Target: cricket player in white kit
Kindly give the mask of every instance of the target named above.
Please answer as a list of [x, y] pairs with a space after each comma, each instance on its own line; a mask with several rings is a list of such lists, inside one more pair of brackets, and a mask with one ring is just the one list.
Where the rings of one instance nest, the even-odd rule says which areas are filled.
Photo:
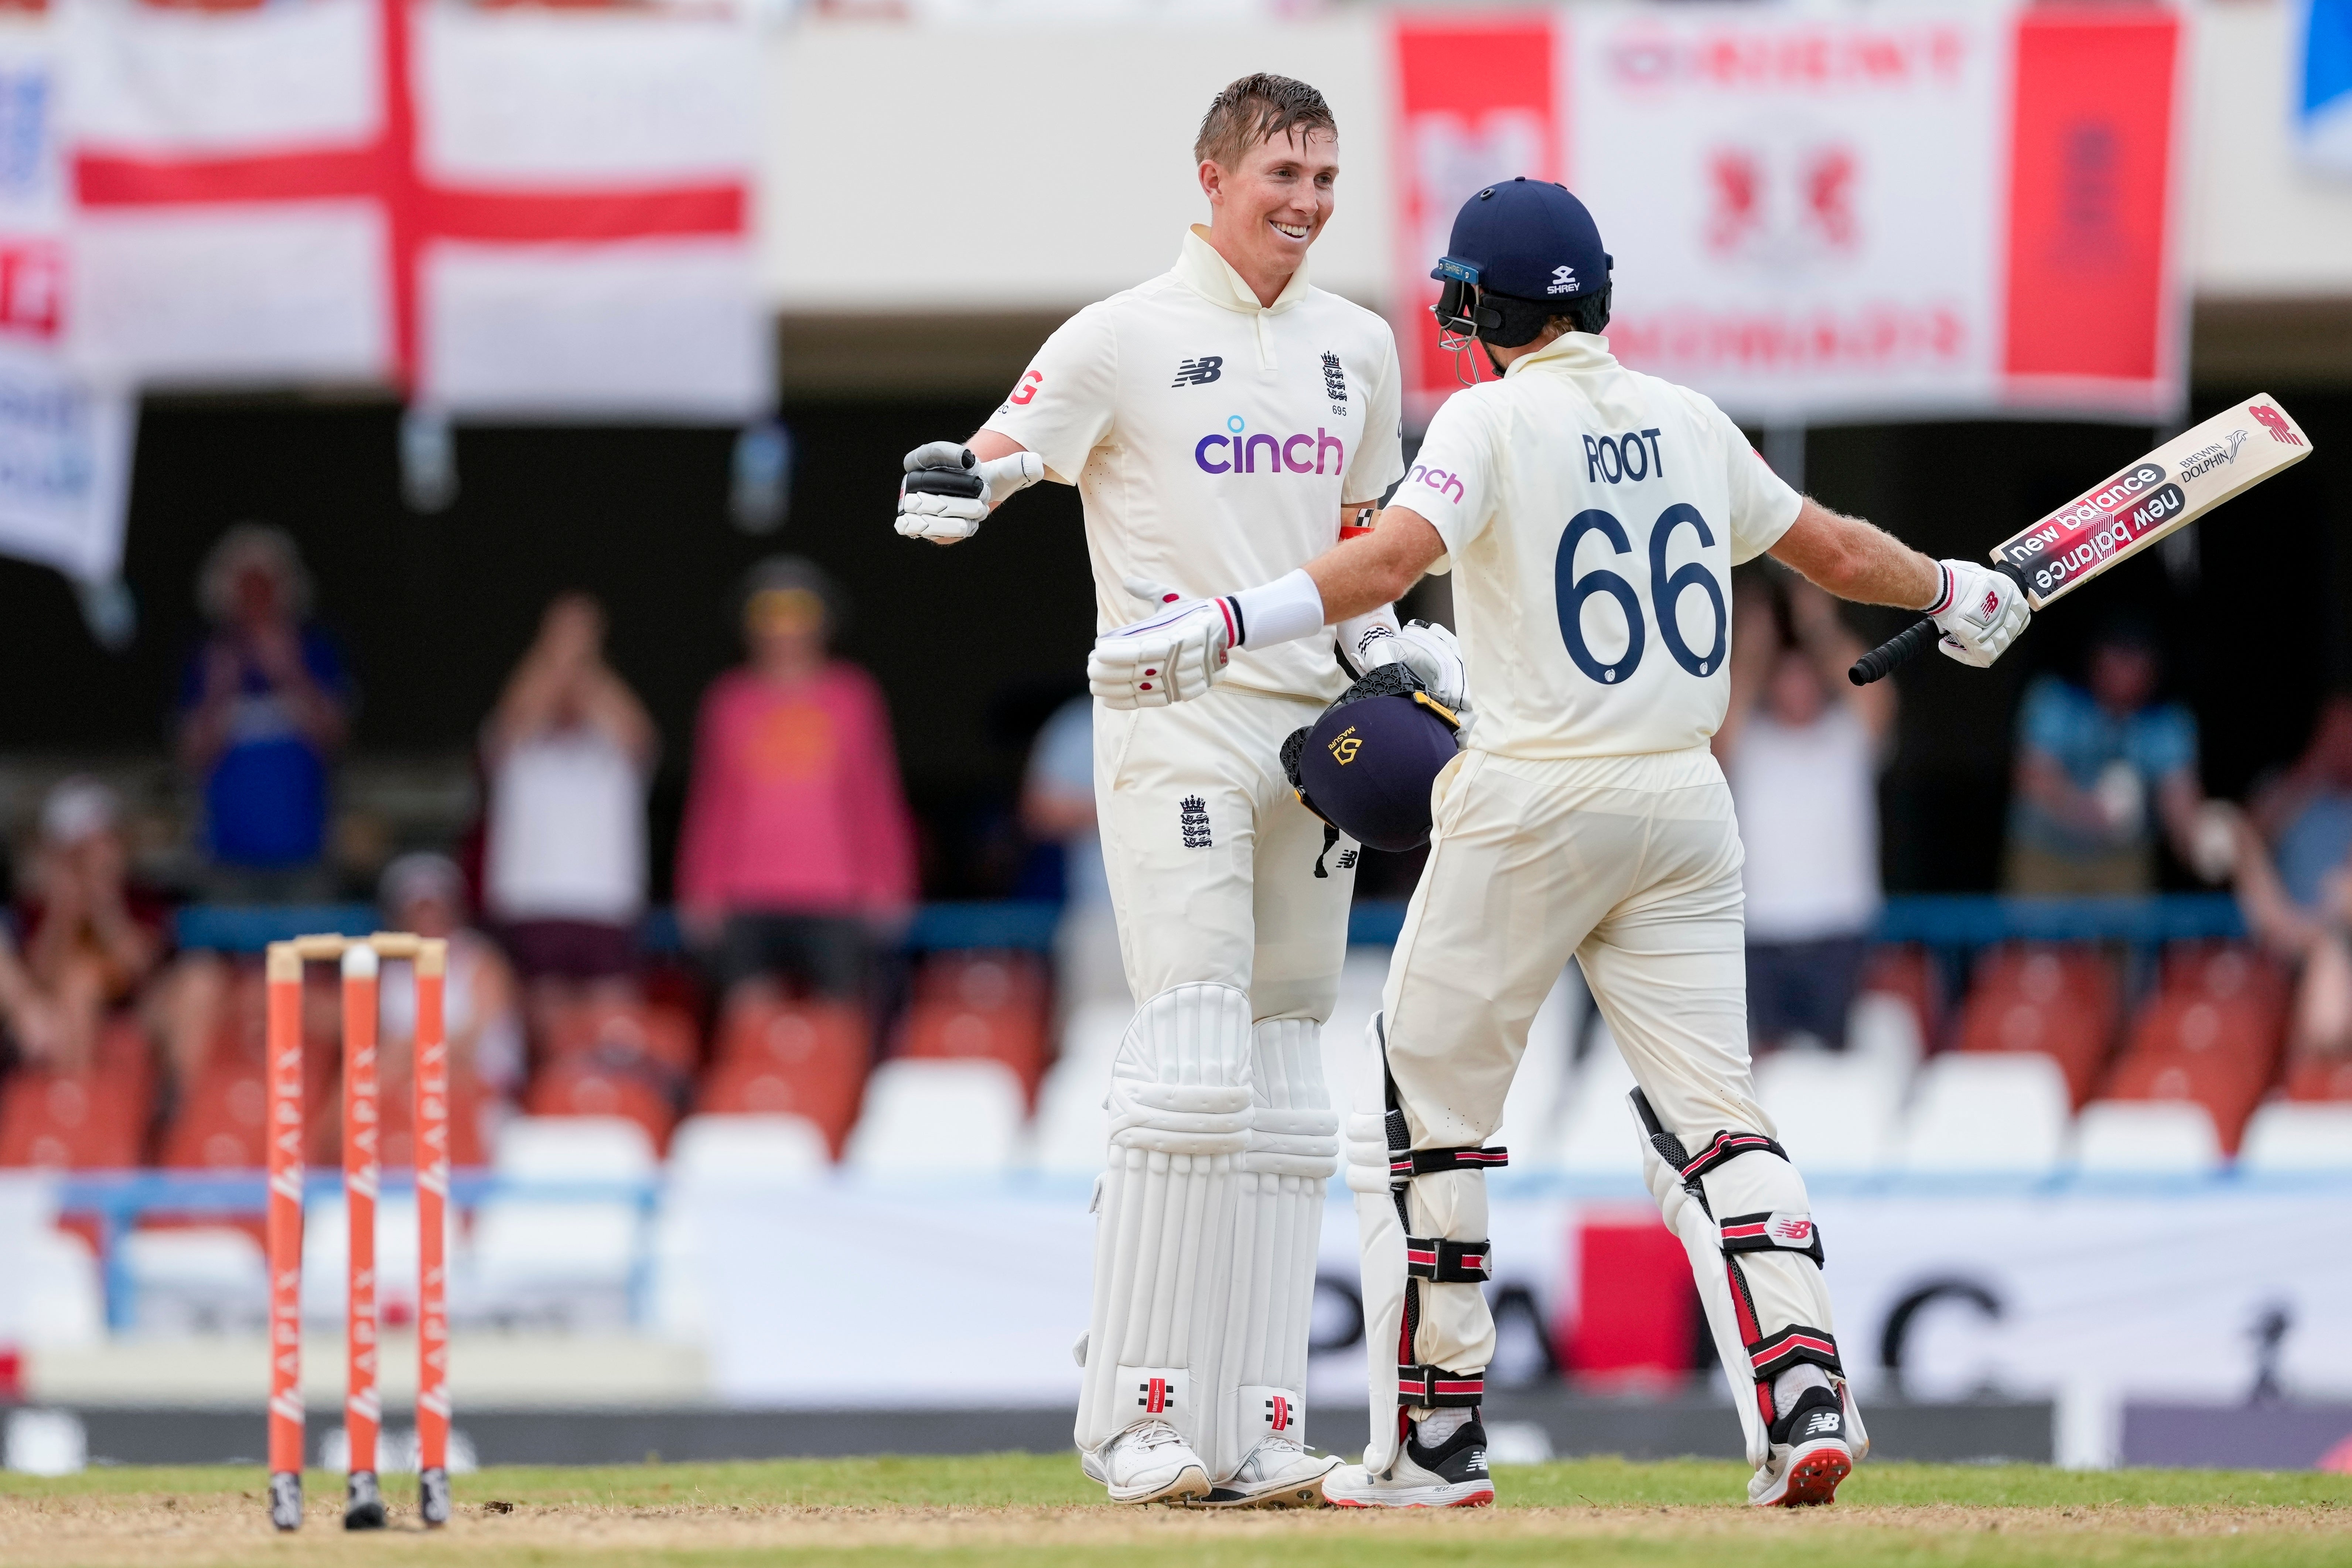
[[[1488, 1149], [1533, 1016], [1568, 957], [1575, 955], [1639, 1085], [1633, 1106], [1652, 1190], [1686, 1251], [1738, 1406], [1759, 1504], [1824, 1502], [1868, 1447], [1844, 1381], [1805, 1188], [1753, 1094], [1746, 1019], [1740, 846], [1728, 790], [1706, 744], [1727, 709], [1731, 567], [1766, 552], [1843, 598], [1927, 609], [1952, 658], [1988, 666], [2024, 626], [2029, 610], [2011, 580], [1969, 562], [1937, 562], [1790, 490], [1704, 395], [1619, 365], [1606, 342], [1610, 264], [1591, 216], [1562, 186], [1521, 179], [1488, 187], [1465, 204], [1440, 268], [1440, 323], [1502, 375], [1452, 396], [1433, 418], [1410, 473], [1370, 536], [1348, 540], [1299, 572], [1331, 620], [1389, 602], [1450, 555], [1460, 645], [1479, 721], [1431, 788], [1432, 843], [1367, 1045], [1388, 1113], [1352, 1118], [1346, 1143], [1363, 1243], [1373, 1436], [1363, 1460], [1327, 1479], [1328, 1500], [1354, 1506], [1463, 1506], [1493, 1500], [1477, 1409], [1496, 1336], [1487, 1307], [1485, 1173], [1503, 1152]], [[1213, 600], [1097, 639], [1096, 687], [1168, 668], [1214, 678], [1224, 616]]]
[[[1312, 1507], [1335, 1460], [1301, 1446], [1307, 1328], [1325, 1184], [1338, 1166], [1338, 1126], [1321, 1079], [1319, 1031], [1336, 1000], [1355, 861], [1293, 797], [1276, 758], [1283, 736], [1313, 718], [1349, 681], [1325, 637], [1321, 603], [1296, 584], [1226, 602], [1217, 692], [1181, 708], [1178, 673], [1119, 683], [1123, 711], [1096, 711], [1095, 771], [1103, 847], [1129, 989], [1141, 1002], [1112, 1068], [1109, 1164], [1097, 1189], [1097, 1257], [1076, 1436], [1087, 1469], [1118, 1500]], [[1232, 83], [1211, 106], [1194, 149], [1213, 221], [1189, 230], [1171, 270], [1079, 312], [1050, 337], [1003, 405], [967, 445], [934, 442], [908, 456], [898, 531], [947, 544], [969, 536], [995, 503], [1040, 477], [1078, 486], [1103, 628], [1132, 622], [1160, 605], [1234, 583], [1279, 580], [1327, 549], [1401, 477], [1398, 361], [1389, 327], [1375, 314], [1308, 285], [1305, 254], [1330, 216], [1338, 165], [1335, 121], [1319, 94], [1303, 83], [1261, 75]], [[1398, 628], [1383, 605], [1340, 630], [1356, 668], [1401, 659], [1459, 694], [1459, 660], [1443, 629]]]

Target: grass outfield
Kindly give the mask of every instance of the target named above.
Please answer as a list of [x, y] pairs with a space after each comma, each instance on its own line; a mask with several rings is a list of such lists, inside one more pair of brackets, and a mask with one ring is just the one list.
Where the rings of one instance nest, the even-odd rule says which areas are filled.
[[1608, 1458], [1496, 1469], [1499, 1508], [1437, 1513], [1202, 1514], [1108, 1507], [1066, 1457], [999, 1456], [575, 1468], [499, 1468], [457, 1478], [458, 1519], [430, 1535], [416, 1524], [411, 1479], [394, 1478], [394, 1528], [376, 1535], [340, 1530], [341, 1477], [310, 1475], [311, 1521], [300, 1534], [278, 1538], [264, 1519], [262, 1474], [247, 1468], [105, 1468], [56, 1480], [0, 1474], [0, 1563], [35, 1568], [107, 1564], [155, 1568], [205, 1564], [453, 1564], [478, 1568], [575, 1561], [604, 1567], [768, 1563], [1010, 1568], [1116, 1563], [1122, 1568], [1333, 1568], [1368, 1563], [1639, 1565], [1643, 1568], [1943, 1568], [1947, 1565], [2338, 1564], [2352, 1568], [2352, 1477], [2302, 1473], [2130, 1471], [2082, 1473], [2032, 1467], [1863, 1466], [1831, 1509], [1789, 1512], [1744, 1509], [1745, 1469], [1718, 1462], [1630, 1463]]

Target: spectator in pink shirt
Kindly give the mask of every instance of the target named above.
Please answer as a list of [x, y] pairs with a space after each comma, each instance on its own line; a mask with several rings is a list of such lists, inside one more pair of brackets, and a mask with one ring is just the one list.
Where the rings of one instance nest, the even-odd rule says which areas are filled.
[[677, 905], [688, 939], [710, 954], [723, 988], [781, 975], [818, 996], [856, 1001], [868, 997], [875, 942], [902, 924], [917, 893], [912, 835], [882, 693], [868, 674], [828, 655], [827, 639], [840, 619], [839, 598], [830, 580], [814, 564], [795, 557], [773, 557], [753, 568], [741, 603], [748, 662], [715, 680], [702, 700], [676, 875]]

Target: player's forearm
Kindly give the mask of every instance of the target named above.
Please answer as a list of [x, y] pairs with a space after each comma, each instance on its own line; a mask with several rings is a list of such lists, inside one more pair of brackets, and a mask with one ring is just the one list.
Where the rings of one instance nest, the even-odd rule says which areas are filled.
[[1864, 520], [1843, 516], [1806, 497], [1796, 521], [1769, 553], [1820, 587], [1844, 600], [1923, 610], [1936, 602], [1943, 588], [1937, 563]]
[[1407, 509], [1393, 507], [1382, 512], [1370, 533], [1344, 542], [1309, 563], [1305, 570], [1321, 595], [1326, 623], [1335, 623], [1368, 613], [1400, 599], [1446, 551], [1443, 541], [1429, 521]]

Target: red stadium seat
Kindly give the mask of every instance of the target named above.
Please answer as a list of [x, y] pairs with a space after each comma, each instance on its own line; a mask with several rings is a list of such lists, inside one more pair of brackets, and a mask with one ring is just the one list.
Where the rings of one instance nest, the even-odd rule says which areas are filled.
[[935, 957], [925, 963], [899, 1037], [898, 1055], [910, 1058], [995, 1060], [1012, 1068], [1033, 1100], [1045, 1064], [1048, 1026], [1048, 994], [1042, 966], [1026, 954], [983, 952]]
[[804, 1118], [822, 1130], [836, 1159], [857, 1115], [871, 1057], [870, 1026], [861, 1010], [841, 1005], [749, 1000], [730, 1007], [719, 1030], [716, 1062], [703, 1084], [697, 1109], [707, 1113], [791, 1114]]
[[2190, 994], [2261, 1007], [2284, 1016], [2292, 1000], [2292, 981], [2287, 972], [2272, 958], [2247, 944], [2237, 942], [2178, 942], [2166, 949], [2161, 968], [2161, 988], [2168, 993]]
[[2111, 967], [2094, 952], [2053, 946], [2021, 944], [1998, 949], [1982, 961], [1960, 1017], [1958, 1048], [1972, 1052], [2039, 1052], [2053, 1058], [2064, 1073], [2075, 1106], [2084, 1103], [2106, 1062], [2118, 1019], [2116, 986]]
[[661, 1064], [641, 1058], [620, 1065], [580, 1056], [553, 1062], [536, 1076], [529, 1089], [525, 1109], [532, 1116], [622, 1116], [643, 1126], [657, 1152], [662, 1151], [682, 1108], [684, 1079], [667, 1071]]
[[611, 1061], [642, 1055], [679, 1072], [691, 1074], [700, 1059], [698, 1033], [690, 1015], [677, 1008], [638, 1002], [591, 1002], [568, 1006], [552, 1025], [544, 1045], [547, 1060], [559, 1061], [583, 1055]]
[[2309, 1102], [2352, 1101], [2352, 1058], [2314, 1057], [2301, 1058], [2291, 1065], [2286, 1080], [2286, 1095], [2289, 1100]]
[[142, 1163], [155, 1078], [149, 1041], [135, 1021], [124, 1016], [109, 1021], [102, 1028], [90, 1068], [75, 1073], [22, 1067], [0, 1083], [0, 1166], [31, 1165], [56, 1168], [126, 1168]]
[[[268, 1084], [261, 1068], [228, 1059], [215, 1059], [182, 1100], [180, 1108], [164, 1137], [159, 1163], [172, 1169], [227, 1170], [259, 1169], [267, 1163]], [[315, 1134], [320, 1119], [313, 1117], [309, 1131]]]
[[1920, 1040], [1928, 1050], [1934, 1050], [1945, 1020], [1941, 979], [1927, 948], [1915, 944], [1890, 944], [1875, 948], [1869, 957], [1857, 991], [1885, 993], [1900, 998], [1911, 1007], [1918, 1025]]
[[2234, 1154], [2246, 1122], [2267, 1089], [2270, 1074], [2267, 1063], [2256, 1068], [2249, 1056], [2222, 1049], [2195, 1054], [2177, 1051], [2137, 1053], [2118, 1063], [2103, 1090], [2105, 1099], [2131, 1100], [2187, 1100], [2202, 1104], [2211, 1116], [2224, 1152]]

